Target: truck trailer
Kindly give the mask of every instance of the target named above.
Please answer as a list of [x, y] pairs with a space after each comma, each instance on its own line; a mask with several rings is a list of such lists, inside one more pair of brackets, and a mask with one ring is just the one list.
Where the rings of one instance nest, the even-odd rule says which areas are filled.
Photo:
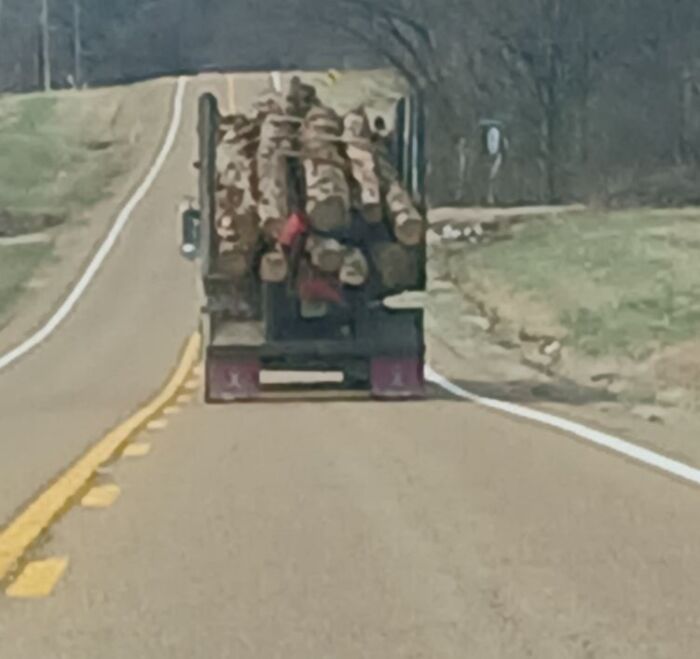
[[[258, 199], [262, 199], [261, 134], [253, 130], [242, 144], [242, 120], [222, 115], [215, 95], [203, 94], [199, 100], [198, 207], [189, 207], [182, 213], [182, 255], [197, 262], [204, 356], [204, 394], [207, 404], [254, 399], [261, 394], [261, 371], [310, 371], [343, 373], [343, 387], [366, 390], [379, 399], [410, 399], [424, 396], [424, 354], [423, 309], [390, 308], [385, 302], [393, 295], [425, 289], [426, 267], [425, 235], [405, 246], [395, 236], [405, 215], [391, 217], [391, 196], [406, 192], [414, 208], [425, 218], [423, 109], [418, 96], [398, 101], [388, 145], [376, 142], [376, 135], [356, 146], [385, 160], [376, 167], [389, 173], [382, 184], [382, 197], [370, 220], [348, 157], [350, 143], [336, 130], [330, 130], [332, 144], [349, 164], [341, 170], [350, 192], [347, 218], [338, 226], [319, 226], [310, 210], [311, 172], [317, 166], [309, 161], [310, 142], [299, 137], [312, 112], [275, 108], [278, 123], [292, 126], [285, 142], [274, 149], [272, 164], [280, 169], [284, 216], [273, 230], [254, 234], [245, 251], [237, 247], [239, 237], [228, 216], [222, 221], [221, 200], [227, 196], [222, 181], [221, 155], [227, 140], [242, 151], [257, 153], [257, 171], [250, 174]], [[359, 266], [358, 276], [339, 277], [338, 266], [344, 261]], [[234, 165], [227, 165], [232, 184], [241, 186]], [[320, 195], [330, 193], [331, 182], [319, 181]], [[253, 214], [263, 215], [259, 200]], [[233, 256], [245, 267], [231, 266]], [[222, 243], [232, 241], [227, 252]]]

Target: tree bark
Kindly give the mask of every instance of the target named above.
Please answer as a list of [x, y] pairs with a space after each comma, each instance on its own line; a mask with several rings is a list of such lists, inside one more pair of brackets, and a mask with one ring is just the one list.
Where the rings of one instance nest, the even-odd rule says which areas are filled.
[[400, 244], [396, 243], [379, 243], [372, 246], [372, 258], [380, 274], [383, 285], [389, 289], [405, 289], [414, 286], [418, 279], [418, 268], [415, 254]]
[[332, 110], [317, 106], [309, 112], [302, 128], [301, 141], [306, 182], [307, 212], [311, 225], [316, 229], [323, 232], [332, 232], [347, 228], [350, 224], [350, 191], [346, 174], [346, 164], [339, 147], [339, 141], [342, 134], [342, 122]]

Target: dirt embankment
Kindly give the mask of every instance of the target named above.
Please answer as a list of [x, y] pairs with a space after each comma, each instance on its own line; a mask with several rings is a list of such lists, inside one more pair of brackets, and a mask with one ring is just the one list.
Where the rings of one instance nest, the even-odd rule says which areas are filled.
[[[700, 211], [630, 211], [610, 214], [571, 208], [563, 213], [526, 215], [515, 211], [462, 213], [461, 218], [449, 219], [449, 210], [433, 215], [430, 255], [431, 288], [428, 300], [430, 330], [454, 353], [461, 356], [461, 373], [452, 373], [480, 393], [537, 404], [566, 406], [570, 415], [624, 429], [630, 421], [637, 436], [648, 431], [667, 449], [658, 424], [675, 428], [684, 448], [700, 429], [700, 267]], [[642, 433], [636, 426], [637, 420], [649, 427]]]

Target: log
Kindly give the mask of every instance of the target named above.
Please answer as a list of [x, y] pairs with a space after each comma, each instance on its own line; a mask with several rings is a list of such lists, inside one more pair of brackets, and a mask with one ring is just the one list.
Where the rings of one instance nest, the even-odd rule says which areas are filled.
[[366, 283], [369, 277], [369, 265], [367, 260], [363, 253], [357, 248], [350, 248], [345, 253], [340, 271], [339, 278], [342, 283], [349, 286], [358, 287]]
[[226, 241], [235, 242], [248, 247], [252, 247], [256, 244], [258, 237], [258, 217], [254, 212], [250, 212], [234, 216], [229, 210], [223, 209], [216, 217], [216, 233], [222, 241]]
[[347, 113], [344, 119], [344, 129], [343, 138], [346, 145], [346, 152], [351, 164], [352, 175], [360, 190], [360, 202], [365, 220], [371, 223], [379, 223], [383, 220], [382, 205], [382, 200], [379, 177], [376, 168], [374, 149], [371, 139], [371, 131], [368, 118], [363, 108]]
[[378, 153], [376, 159], [381, 188], [385, 196], [390, 222], [396, 239], [401, 243], [408, 246], [414, 246], [422, 243], [425, 239], [427, 228], [427, 221], [416, 208], [411, 197], [401, 184], [397, 173], [393, 166], [388, 160], [386, 154]]
[[385, 287], [391, 289], [406, 289], [417, 285], [419, 272], [416, 255], [401, 244], [388, 242], [374, 244], [372, 248], [372, 257]]
[[253, 254], [252, 250], [247, 246], [231, 241], [222, 241], [219, 246], [219, 253], [217, 261], [218, 268], [221, 273], [238, 280], [244, 277], [250, 272]]
[[281, 115], [284, 113], [285, 101], [281, 94], [274, 91], [268, 91], [258, 96], [253, 105], [253, 111], [259, 122], [269, 115], [273, 114], [277, 115]]
[[333, 164], [316, 162], [312, 159], [305, 159], [304, 164], [307, 203], [306, 210], [311, 226], [315, 229], [322, 232], [331, 232], [345, 229], [350, 226], [351, 220], [349, 211], [350, 205], [350, 190], [343, 169]]
[[344, 261], [346, 250], [342, 244], [335, 240], [330, 238], [323, 238], [315, 236], [310, 236], [307, 240], [306, 248], [312, 264], [322, 272], [331, 274], [338, 273], [342, 266]]
[[284, 152], [292, 149], [295, 129], [286, 116], [279, 114], [268, 114], [263, 121], [260, 134], [260, 142], [256, 160], [258, 187], [258, 212], [263, 233], [268, 242], [273, 243], [277, 241], [289, 213], [286, 164]]
[[346, 164], [339, 142], [342, 131], [342, 121], [330, 108], [315, 107], [308, 114], [301, 129], [301, 143], [304, 171], [306, 180], [307, 214], [312, 227], [323, 232], [331, 232], [348, 228], [351, 222], [350, 211], [350, 189], [346, 174]]
[[237, 142], [246, 146], [251, 157], [254, 153], [259, 125], [248, 117], [242, 114], [235, 114], [221, 117], [219, 123], [218, 144]]
[[217, 205], [215, 230], [221, 241], [233, 241], [243, 248], [251, 248], [257, 243], [259, 236], [259, 223], [257, 203], [257, 185], [255, 169], [255, 154], [260, 129], [253, 121], [242, 115], [235, 115], [223, 119], [220, 132], [220, 142], [217, 149], [216, 165], [217, 171]]
[[287, 101], [287, 114], [301, 118], [305, 117], [312, 108], [320, 104], [314, 87], [310, 85], [302, 83], [296, 75], [291, 81]]
[[263, 255], [260, 266], [260, 276], [263, 281], [269, 283], [281, 283], [287, 278], [289, 270], [286, 255], [280, 250], [274, 250]]
[[392, 181], [389, 187], [386, 199], [394, 234], [398, 241], [407, 246], [415, 246], [421, 243], [424, 239], [426, 228], [424, 219], [415, 207], [410, 196], [397, 181]]

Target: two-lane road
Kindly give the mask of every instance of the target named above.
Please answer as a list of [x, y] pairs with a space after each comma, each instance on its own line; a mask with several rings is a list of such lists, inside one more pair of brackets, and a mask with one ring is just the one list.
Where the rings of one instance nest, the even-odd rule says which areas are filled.
[[[183, 198], [196, 196], [197, 184], [192, 164], [196, 159], [196, 107], [199, 94], [208, 90], [218, 92], [225, 107], [229, 95], [223, 79], [207, 77], [190, 81], [186, 89], [178, 138], [153, 186], [136, 209], [98, 275], [80, 299], [74, 311], [50, 337], [36, 349], [0, 373], [0, 527], [43, 486], [83, 452], [93, 442], [152, 395], [173, 368], [184, 343], [197, 326], [198, 312], [194, 270], [179, 257], [176, 213]], [[245, 77], [239, 84], [242, 108], [266, 83], [264, 77]], [[166, 126], [172, 118], [163, 117]]]
[[[439, 658], [693, 658], [700, 646], [700, 528], [696, 523], [700, 494], [697, 489], [547, 429], [444, 397], [408, 405], [326, 399], [286, 399], [229, 407], [205, 407], [195, 399], [164, 418], [164, 427], [141, 435], [152, 447], [148, 456], [118, 460], [104, 479], [119, 486], [121, 496], [107, 509], [73, 508], [53, 529], [35, 555], [69, 557], [68, 569], [49, 598], [26, 601], [0, 597], [0, 656], [4, 659], [184, 658], [339, 659], [412, 657]], [[136, 213], [121, 242], [73, 316], [44, 346], [0, 376], [0, 513], [6, 518], [104, 431], [154, 391], [175, 362], [178, 351], [196, 321], [192, 270], [178, 261], [172, 217], [180, 196], [193, 188], [194, 97], [203, 84], [191, 82], [181, 136], [158, 182]], [[236, 83], [235, 102], [242, 107], [265, 80], [247, 77]]]

